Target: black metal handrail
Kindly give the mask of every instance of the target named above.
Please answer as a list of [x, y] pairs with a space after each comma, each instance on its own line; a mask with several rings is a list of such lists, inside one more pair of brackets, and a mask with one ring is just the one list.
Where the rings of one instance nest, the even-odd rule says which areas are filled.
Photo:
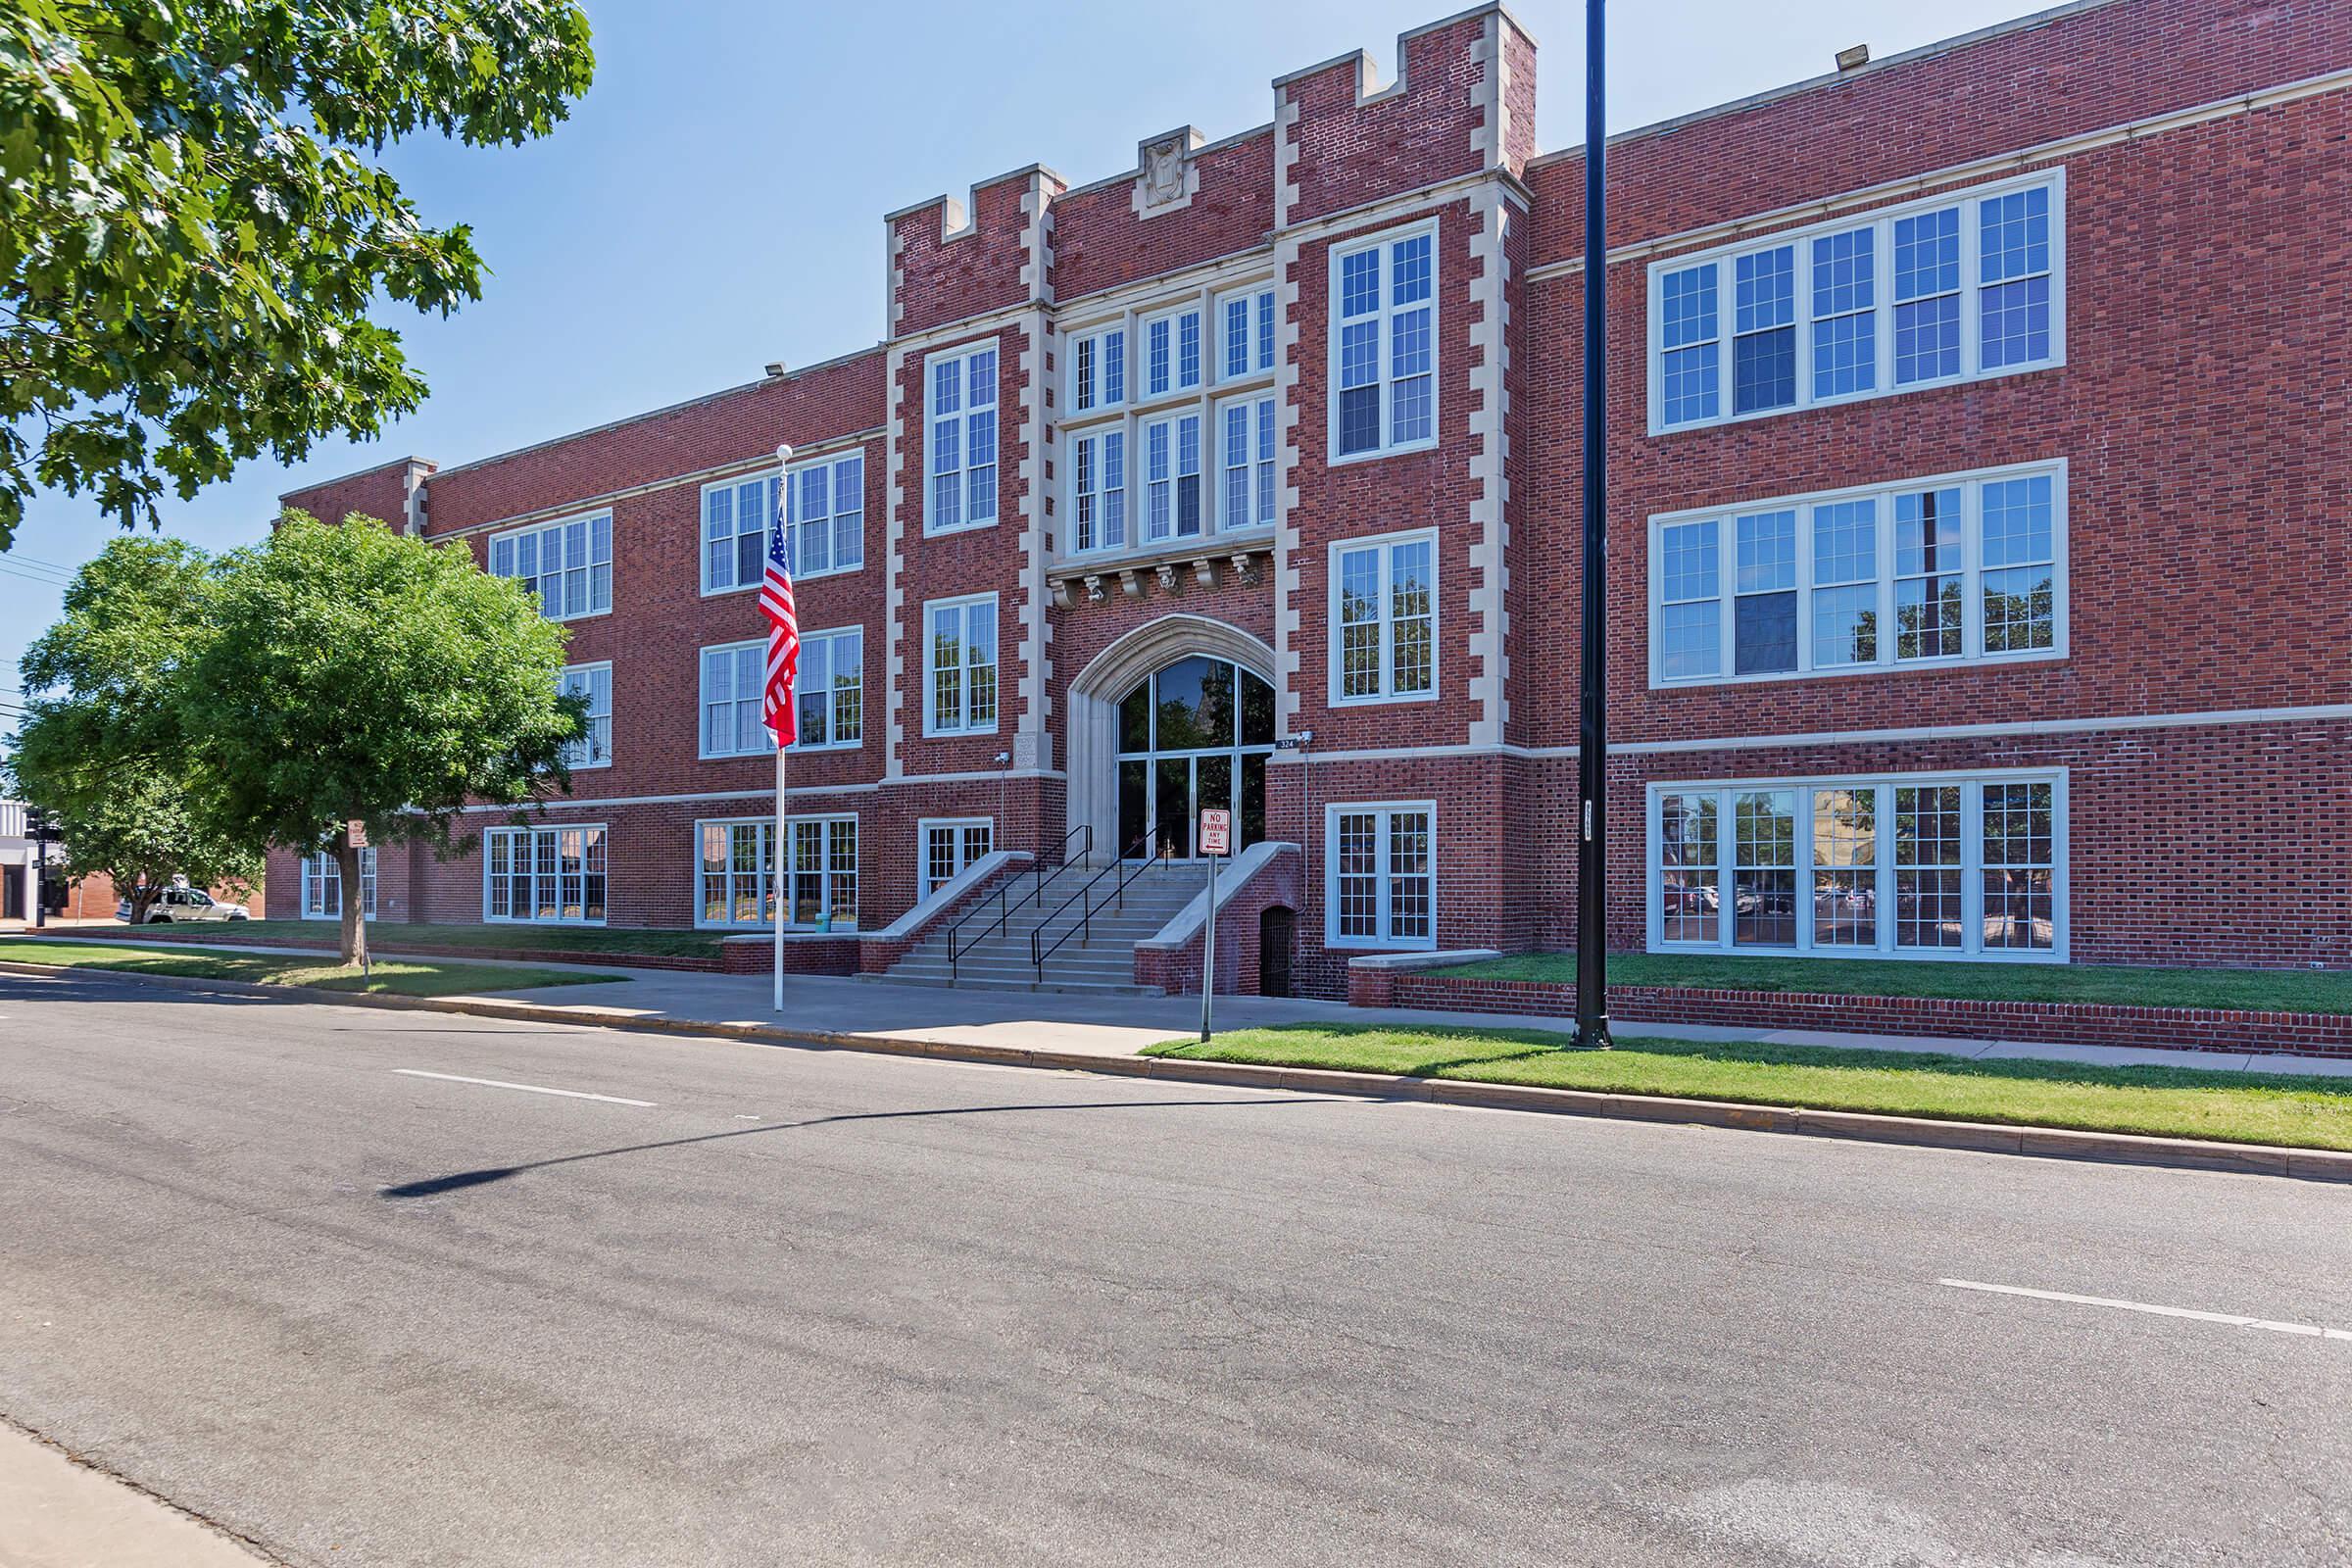
[[[1093, 832], [1091, 824], [1083, 824], [1066, 832], [1058, 848], [1059, 861], [1054, 867], [1036, 866], [1027, 874], [1032, 884], [1028, 897], [1015, 899], [1011, 896], [1020, 885], [1024, 874], [1017, 873], [950, 929], [951, 984], [959, 978], [959, 958], [987, 938], [991, 905], [999, 906], [993, 921], [998, 934], [1004, 934], [1012, 911], [1027, 902], [1042, 902], [1045, 888], [1071, 866], [1070, 848], [1074, 841], [1082, 841], [1081, 860], [1092, 852]], [[983, 925], [980, 934], [965, 942], [964, 929], [976, 921]]]
[[[1082, 931], [1091, 942], [1091, 915], [1115, 901], [1123, 910], [1124, 891], [1130, 883], [1156, 862], [1153, 857], [1132, 858], [1132, 852], [1149, 843], [1153, 834], [1147, 832], [1131, 843], [1116, 860], [1102, 868], [1034, 926], [1030, 934], [1031, 957], [1038, 981], [1042, 984], [1044, 962], [1074, 935]], [[1045, 942], [1045, 933], [1075, 902], [1081, 906], [1079, 919], [1049, 944]], [[1099, 905], [1090, 897], [1097, 885], [1116, 873], [1114, 886]]]

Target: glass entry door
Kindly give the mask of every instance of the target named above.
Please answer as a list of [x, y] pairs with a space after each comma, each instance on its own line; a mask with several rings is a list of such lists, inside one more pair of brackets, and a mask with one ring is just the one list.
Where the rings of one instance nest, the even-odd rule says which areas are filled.
[[1265, 838], [1265, 767], [1274, 740], [1274, 692], [1267, 682], [1228, 662], [1193, 657], [1170, 665], [1135, 688], [1121, 704], [1119, 749], [1120, 853], [1128, 857], [1190, 858], [1198, 853], [1195, 838], [1200, 809], [1221, 808], [1234, 811], [1239, 850]]

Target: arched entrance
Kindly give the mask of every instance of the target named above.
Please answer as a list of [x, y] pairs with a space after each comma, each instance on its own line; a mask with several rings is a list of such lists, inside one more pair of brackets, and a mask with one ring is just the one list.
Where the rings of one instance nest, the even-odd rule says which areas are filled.
[[1270, 682], [1229, 661], [1195, 655], [1175, 661], [1136, 684], [1120, 701], [1118, 711], [1118, 844], [1121, 855], [1186, 858], [1196, 855], [1195, 832], [1202, 808], [1231, 809], [1238, 851], [1265, 838], [1265, 770], [1275, 740], [1275, 694]]
[[[1158, 784], [1160, 763], [1184, 762], [1183, 809], [1199, 809], [1200, 755], [1209, 755], [1207, 787], [1213, 798], [1219, 781], [1218, 753], [1229, 760], [1239, 829], [1243, 780], [1262, 777], [1263, 754], [1273, 749], [1275, 652], [1260, 639], [1226, 621], [1179, 611], [1161, 615], [1119, 636], [1088, 662], [1066, 686], [1066, 757], [1070, 826], [1091, 828], [1091, 858], [1103, 863], [1158, 825], [1163, 811], [1172, 815], [1179, 798], [1175, 766], [1169, 766], [1164, 808]], [[1234, 727], [1231, 743], [1177, 745], [1171, 743], [1200, 738], [1201, 703], [1191, 682], [1213, 677], [1218, 664], [1233, 672], [1224, 690], [1231, 693]], [[1189, 706], [1194, 729], [1182, 729], [1183, 717], [1171, 710], [1164, 735], [1151, 722], [1138, 734], [1125, 720], [1139, 690], [1152, 721], [1162, 697]], [[1144, 764], [1143, 814], [1133, 817], [1121, 794], [1128, 763]], [[1190, 667], [1153, 696], [1155, 676], [1196, 660], [1212, 668]], [[1262, 836], [1262, 787], [1256, 791], [1258, 834]], [[1190, 853], [1191, 822], [1178, 849]]]

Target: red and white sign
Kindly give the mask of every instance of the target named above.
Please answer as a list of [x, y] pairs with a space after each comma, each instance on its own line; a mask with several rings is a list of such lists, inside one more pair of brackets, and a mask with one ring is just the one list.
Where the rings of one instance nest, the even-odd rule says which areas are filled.
[[1210, 808], [1201, 810], [1200, 825], [1200, 853], [1204, 856], [1224, 857], [1231, 855], [1231, 810]]

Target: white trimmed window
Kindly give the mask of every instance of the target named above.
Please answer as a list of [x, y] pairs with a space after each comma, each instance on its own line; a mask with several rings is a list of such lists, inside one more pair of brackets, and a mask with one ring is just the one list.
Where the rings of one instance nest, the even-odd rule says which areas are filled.
[[763, 710], [766, 644], [763, 639], [701, 649], [700, 659], [700, 757], [707, 760], [772, 752], [774, 743], [763, 723]]
[[1216, 302], [1215, 314], [1219, 378], [1228, 382], [1255, 375], [1273, 368], [1275, 352], [1275, 293], [1268, 287], [1222, 295]]
[[1648, 919], [1651, 950], [1790, 953], [1818, 956], [2064, 958], [2066, 778], [2064, 772], [2005, 772], [1979, 776], [1932, 774], [1653, 785], [1648, 794]]
[[1651, 678], [1659, 686], [2064, 656], [2066, 648], [2066, 466], [2062, 461], [1790, 498], [1715, 511], [1655, 515], [1650, 524]]
[[[774, 821], [768, 818], [701, 821], [696, 824], [699, 870], [698, 927], [771, 927], [775, 918]], [[789, 817], [786, 822], [787, 862], [783, 884], [788, 891], [787, 927], [855, 929], [858, 916], [858, 819], [853, 815]]]
[[929, 479], [925, 530], [932, 533], [995, 522], [998, 511], [998, 347], [992, 342], [932, 355], [927, 359]]
[[1653, 263], [1649, 270], [1649, 428], [1654, 433], [2063, 363], [2063, 171], [2058, 171], [1775, 234], [1693, 256]]
[[612, 762], [612, 664], [608, 662], [566, 667], [561, 674], [559, 691], [564, 695], [580, 695], [588, 700], [586, 735], [565, 747], [564, 763], [571, 771], [608, 765]]
[[1219, 460], [1219, 528], [1227, 532], [1273, 524], [1275, 516], [1276, 475], [1275, 400], [1270, 396], [1230, 400], [1217, 407], [1216, 425]]
[[484, 914], [488, 921], [602, 925], [606, 918], [607, 875], [606, 826], [599, 824], [556, 827], [496, 828], [485, 831]]
[[1147, 318], [1142, 325], [1144, 397], [1157, 397], [1202, 385], [1202, 318], [1197, 306]]
[[[864, 472], [862, 452], [794, 466], [788, 476], [787, 530], [790, 568], [796, 577], [813, 577], [858, 569], [861, 565], [864, 525]], [[757, 564], [750, 584], [758, 584], [763, 571], [763, 562]]]
[[1079, 552], [1121, 549], [1127, 544], [1127, 439], [1125, 429], [1113, 428], [1075, 437], [1072, 442], [1072, 551]]
[[521, 580], [537, 596], [546, 618], [564, 620], [611, 612], [612, 601], [612, 518], [609, 512], [554, 521], [492, 535], [488, 547], [491, 575]]
[[998, 599], [993, 594], [925, 605], [925, 735], [945, 735], [994, 732], [997, 727], [998, 692]]
[[1073, 413], [1081, 414], [1116, 407], [1127, 401], [1126, 335], [1124, 327], [1114, 326], [1074, 336], [1069, 341], [1069, 406]]
[[[853, 628], [808, 634], [802, 637], [794, 699], [797, 711], [797, 746], [803, 749], [851, 748], [860, 744], [862, 731], [862, 628]], [[764, 650], [762, 646], [762, 676], [764, 672]]]
[[712, 482], [702, 488], [703, 546], [702, 592], [706, 595], [758, 587], [763, 579], [767, 533], [777, 505], [777, 478], [773, 472]]
[[[341, 915], [340, 865], [331, 853], [304, 857], [301, 862], [302, 919], [339, 919]], [[363, 919], [373, 919], [376, 912], [377, 850], [364, 847], [360, 852]]]
[[1152, 542], [1199, 535], [1202, 530], [1200, 461], [1201, 416], [1196, 412], [1148, 420], [1141, 426], [1145, 457], [1146, 484], [1144, 537]]
[[1332, 451], [1336, 459], [1373, 457], [1436, 444], [1435, 225], [1424, 225], [1331, 249], [1331, 300]]
[[988, 818], [961, 818], [957, 819], [923, 819], [918, 825], [921, 843], [921, 896], [925, 898], [993, 852], [994, 821]]
[[1435, 533], [1425, 532], [1334, 544], [1331, 552], [1332, 701], [1337, 704], [1428, 699], [1436, 694], [1437, 569]]
[[1436, 946], [1434, 838], [1435, 805], [1431, 802], [1329, 806], [1326, 812], [1326, 946], [1346, 948], [1432, 948]]

